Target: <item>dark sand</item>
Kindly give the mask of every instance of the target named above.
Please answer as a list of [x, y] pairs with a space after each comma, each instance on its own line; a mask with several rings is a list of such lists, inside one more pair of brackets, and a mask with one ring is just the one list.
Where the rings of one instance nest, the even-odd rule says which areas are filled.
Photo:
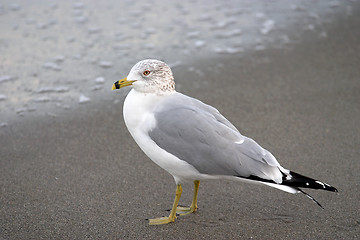
[[[328, 38], [305, 39], [291, 50], [277, 49], [263, 51], [240, 59], [220, 58], [195, 61], [196, 67], [206, 73], [206, 83], [184, 81], [197, 77], [189, 72], [183, 74], [181, 67], [175, 68], [175, 76], [181, 91], [216, 107], [246, 135], [254, 139], [273, 153], [284, 167], [329, 183], [339, 189], [339, 193], [308, 190], [310, 194], [323, 204], [325, 211], [301, 194], [293, 195], [264, 186], [251, 185], [225, 181], [201, 182], [197, 213], [179, 217], [175, 223], [163, 226], [149, 226], [145, 218], [166, 216], [174, 198], [175, 186], [172, 177], [149, 160], [136, 145], [125, 128], [122, 117], [122, 94], [109, 92], [121, 100], [119, 104], [97, 103], [81, 106], [75, 115], [68, 113], [49, 120], [26, 117], [0, 129], [0, 182], [1, 186], [0, 203], [0, 239], [233, 239], [360, 239], [359, 203], [360, 195], [360, 164], [359, 160], [360, 132], [360, 18], [354, 14], [351, 19], [341, 17], [327, 30]], [[187, 205], [191, 202], [192, 185], [185, 185], [181, 205]], [[224, 68], [217, 68], [215, 62], [223, 62]]]

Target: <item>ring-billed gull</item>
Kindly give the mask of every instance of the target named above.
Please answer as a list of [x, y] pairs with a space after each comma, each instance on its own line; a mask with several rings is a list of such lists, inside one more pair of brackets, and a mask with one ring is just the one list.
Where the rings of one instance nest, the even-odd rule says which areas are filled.
[[[291, 193], [303, 193], [321, 206], [316, 200], [299, 188], [321, 189], [336, 192], [337, 189], [323, 182], [307, 177], [286, 169], [281, 166], [273, 155], [250, 138], [244, 136], [216, 109], [198, 100], [176, 92], [174, 79], [170, 67], [162, 61], [152, 59], [148, 59], [139, 62], [133, 66], [127, 77], [114, 83], [112, 90], [132, 85], [132, 89], [124, 100], [123, 113], [125, 123], [130, 133], [138, 145], [149, 158], [172, 175], [177, 185], [175, 199], [169, 216], [148, 220], [151, 225], [171, 223], [175, 221], [177, 214], [183, 215], [197, 211], [197, 196], [200, 180], [213, 179], [229, 179], [264, 184]], [[181, 184], [186, 181], [194, 181], [194, 193], [191, 207], [179, 207], [178, 203], [182, 192]]]

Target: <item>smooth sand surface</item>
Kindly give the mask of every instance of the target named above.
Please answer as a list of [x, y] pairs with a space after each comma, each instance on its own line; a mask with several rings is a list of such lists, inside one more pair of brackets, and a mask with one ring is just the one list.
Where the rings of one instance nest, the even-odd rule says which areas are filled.
[[[114, 104], [96, 102], [78, 107], [77, 111], [55, 117], [51, 120], [25, 116], [0, 129], [0, 182], [1, 186], [0, 203], [0, 239], [222, 239], [360, 239], [359, 207], [360, 191], [359, 157], [360, 135], [360, 38], [359, 15], [352, 18], [341, 18], [327, 30], [327, 38], [305, 39], [292, 48], [267, 50], [236, 59], [225, 57], [188, 62], [206, 74], [199, 80], [190, 72], [183, 73], [181, 65], [173, 71], [180, 91], [216, 107], [245, 135], [251, 137], [274, 154], [284, 167], [329, 183], [338, 188], [339, 193], [308, 190], [324, 207], [324, 211], [302, 194], [292, 195], [269, 187], [225, 181], [200, 182], [198, 213], [179, 217], [175, 223], [162, 226], [149, 226], [145, 219], [167, 215], [174, 197], [175, 185], [172, 177], [149, 160], [140, 150], [127, 131], [122, 118], [122, 105], [124, 94], [109, 91], [120, 103]], [[187, 205], [191, 202], [192, 184], [184, 184], [181, 205]]]

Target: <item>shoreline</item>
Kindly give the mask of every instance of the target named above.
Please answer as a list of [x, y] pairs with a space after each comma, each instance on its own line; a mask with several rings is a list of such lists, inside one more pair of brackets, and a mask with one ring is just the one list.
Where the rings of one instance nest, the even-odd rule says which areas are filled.
[[[134, 18], [133, 14], [117, 17], [116, 8], [130, 8], [136, 13], [137, 9], [144, 9], [148, 3], [140, 1], [130, 7], [124, 2], [110, 1], [105, 4], [99, 4], [95, 1], [58, 4], [40, 0], [22, 1], [0, 5], [0, 18], [4, 20], [0, 26], [4, 30], [3, 45], [3, 58], [0, 62], [0, 127], [11, 123], [13, 119], [21, 121], [22, 116], [41, 116], [53, 118], [68, 112], [76, 112], [78, 108], [98, 100], [112, 101], [107, 92], [107, 85], [111, 85], [120, 76], [126, 75], [130, 67], [136, 62], [145, 58], [158, 58], [187, 72], [182, 74], [203, 78], [204, 72], [203, 67], [195, 68], [190, 64], [207, 59], [246, 58], [250, 55], [256, 54], [275, 48], [288, 49], [301, 43], [307, 38], [314, 39], [327, 38], [326, 28], [334, 22], [355, 18], [359, 5], [352, 2], [322, 2], [312, 3], [301, 1], [294, 4], [278, 1], [271, 4], [251, 3], [239, 8], [236, 1], [231, 1], [220, 7], [216, 1], [210, 1], [204, 14], [202, 4], [190, 1], [184, 1], [184, 6], [169, 4], [169, 12], [175, 11], [185, 17], [181, 20], [168, 16], [173, 23], [157, 22], [157, 14], [145, 13], [143, 17], [151, 22], [155, 20], [158, 32], [155, 27], [146, 28], [141, 25], [142, 18]], [[153, 4], [161, 9], [163, 5], [161, 1], [155, 0]], [[142, 33], [140, 38], [132, 26], [137, 26]], [[95, 12], [95, 8], [107, 12], [106, 16]], [[69, 33], [59, 35], [65, 27]], [[124, 20], [125, 16], [129, 17], [130, 25]], [[198, 27], [192, 26], [193, 22], [199, 23]], [[216, 66], [220, 72], [223, 66]], [[148, 39], [142, 34], [149, 33]], [[174, 22], [178, 27], [172, 29]], [[42, 11], [39, 17], [34, 16]]]

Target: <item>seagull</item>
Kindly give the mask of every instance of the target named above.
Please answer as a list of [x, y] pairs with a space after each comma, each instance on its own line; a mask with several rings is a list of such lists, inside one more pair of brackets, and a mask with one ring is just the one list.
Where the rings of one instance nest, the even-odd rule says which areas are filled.
[[[134, 64], [127, 77], [114, 83], [111, 90], [118, 89], [132, 85], [132, 89], [124, 100], [123, 115], [126, 126], [132, 137], [145, 154], [154, 162], [172, 175], [177, 185], [175, 198], [169, 217], [149, 219], [149, 225], [156, 225], [174, 222], [177, 216], [197, 212], [197, 198], [200, 181], [212, 179], [226, 179], [254, 183], [264, 184], [293, 194], [301, 192], [311, 199], [321, 207], [320, 203], [308, 194], [304, 192], [301, 188], [319, 189], [336, 192], [336, 188], [328, 184], [283, 168], [269, 151], [263, 148], [251, 138], [242, 135], [235, 126], [226, 119], [217, 109], [198, 100], [175, 91], [174, 77], [170, 68], [165, 62], [153, 59], [147, 59]], [[182, 182], [194, 182], [194, 193], [190, 207], [178, 206], [182, 191]]]

